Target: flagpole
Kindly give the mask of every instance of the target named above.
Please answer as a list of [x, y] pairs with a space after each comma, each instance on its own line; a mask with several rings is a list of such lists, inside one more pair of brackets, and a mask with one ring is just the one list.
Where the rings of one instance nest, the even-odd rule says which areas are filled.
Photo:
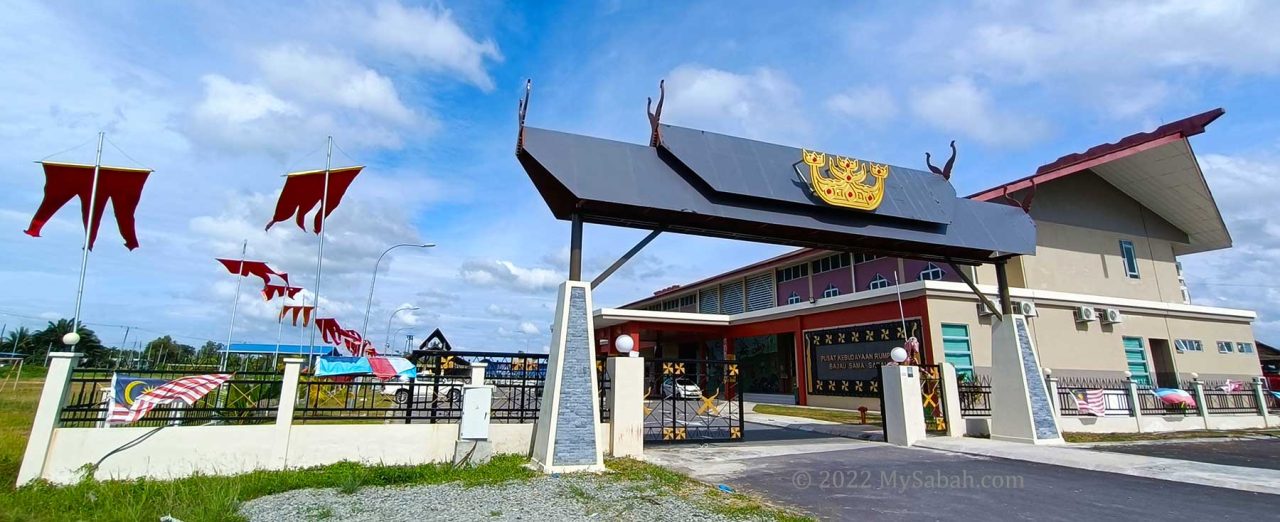
[[281, 311], [278, 317], [278, 329], [275, 350], [273, 357], [271, 368], [271, 371], [275, 371], [280, 350], [282, 332], [283, 326], [284, 305], [285, 300], [282, 298]]
[[242, 244], [242, 253], [236, 275], [237, 279], [237, 283], [235, 293], [233, 300], [233, 306], [229, 328], [227, 342], [224, 348], [220, 364], [220, 371], [225, 371], [228, 362], [229, 352], [233, 337], [234, 327], [238, 309], [238, 300], [244, 276], [244, 263], [247, 251], [247, 238]]
[[[99, 180], [102, 150], [105, 133], [100, 130], [97, 146], [88, 212], [86, 219], [85, 235], [83, 245], [78, 287], [73, 318], [73, 328], [71, 332], [78, 334], [83, 293], [86, 274], [91, 235], [94, 225], [94, 218]], [[74, 343], [70, 350], [75, 351]]]
[[[325, 239], [325, 223], [327, 211], [327, 198], [329, 187], [333, 139], [328, 135], [327, 142], [323, 189], [320, 207], [320, 221], [319, 242], [317, 258], [315, 295], [314, 312], [317, 318], [319, 317], [320, 306], [319, 302], [320, 298], [323, 254]], [[311, 329], [309, 345], [311, 352], [314, 356], [315, 329]]]

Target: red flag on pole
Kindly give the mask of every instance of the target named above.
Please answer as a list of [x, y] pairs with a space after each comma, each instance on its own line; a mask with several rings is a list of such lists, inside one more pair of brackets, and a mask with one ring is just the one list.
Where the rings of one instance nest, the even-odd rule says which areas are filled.
[[305, 327], [310, 324], [310, 317], [315, 306], [307, 306], [283, 305], [278, 321], [282, 321], [286, 314], [291, 314], [292, 326], [298, 326], [298, 320], [300, 313], [302, 317], [302, 326]]
[[262, 292], [265, 300], [269, 301], [276, 297], [285, 296], [292, 299], [303, 289], [300, 287], [293, 287], [286, 285], [265, 284]]
[[[139, 246], [135, 228], [135, 214], [145, 182], [151, 170], [120, 167], [100, 166], [99, 172], [98, 194], [92, 211], [93, 225], [89, 231], [89, 249], [93, 248], [106, 204], [110, 199], [120, 233], [129, 251]], [[43, 199], [25, 233], [33, 237], [39, 237], [43, 227], [52, 216], [74, 197], [79, 197], [83, 224], [87, 227], [90, 214], [89, 203], [93, 186], [94, 165], [42, 162], [46, 179]]]
[[[306, 215], [319, 205], [325, 193], [324, 186], [325, 179], [324, 170], [288, 173], [272, 219], [266, 226], [267, 231], [275, 224], [286, 220], [293, 216], [298, 227], [305, 231], [306, 227], [304, 221]], [[324, 206], [326, 219], [337, 208], [347, 189], [361, 171], [363, 166], [329, 169], [328, 196]], [[321, 213], [317, 211], [313, 219], [313, 231], [318, 234], [321, 232]]]
[[264, 285], [270, 285], [270, 275], [275, 275], [281, 278], [288, 285], [288, 274], [283, 272], [276, 271], [268, 266], [265, 262], [259, 261], [245, 261], [216, 258], [231, 274], [242, 276], [247, 276], [251, 275], [259, 277], [263, 280]]

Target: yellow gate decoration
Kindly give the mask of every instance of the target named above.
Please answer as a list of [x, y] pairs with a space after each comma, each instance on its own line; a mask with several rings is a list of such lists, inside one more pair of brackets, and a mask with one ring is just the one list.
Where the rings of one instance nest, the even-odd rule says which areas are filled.
[[[885, 180], [889, 174], [888, 165], [869, 162], [842, 156], [828, 156], [821, 152], [802, 150], [803, 161], [809, 168], [809, 183], [811, 191], [827, 204], [861, 210], [875, 210], [882, 203], [885, 187]], [[874, 185], [866, 184], [868, 175], [873, 178]], [[822, 172], [825, 167], [829, 176], [824, 176]]]

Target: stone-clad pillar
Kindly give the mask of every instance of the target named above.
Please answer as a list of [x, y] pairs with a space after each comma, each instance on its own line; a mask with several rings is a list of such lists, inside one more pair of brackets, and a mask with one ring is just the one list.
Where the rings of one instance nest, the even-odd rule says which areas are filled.
[[1063, 443], [1050, 395], [1029, 332], [1026, 316], [1005, 314], [1003, 320], [995, 320], [992, 342], [992, 378], [991, 401], [992, 408], [991, 439], [1038, 444], [1059, 444]]
[[566, 281], [559, 289], [556, 315], [540, 412], [535, 433], [533, 459], [539, 469], [546, 473], [604, 470], [602, 445], [597, 432], [599, 413], [597, 372], [590, 282]]

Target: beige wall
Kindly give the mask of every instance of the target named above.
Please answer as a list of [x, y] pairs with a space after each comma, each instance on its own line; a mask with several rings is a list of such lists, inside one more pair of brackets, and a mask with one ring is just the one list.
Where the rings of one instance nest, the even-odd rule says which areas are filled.
[[[1038, 224], [1037, 255], [1022, 258], [1025, 275], [1025, 288], [1050, 290], [1167, 302], [1182, 302], [1172, 241], [1059, 224], [1042, 222]], [[1130, 240], [1138, 253], [1139, 278], [1127, 278], [1120, 248], [1120, 240]]]
[[[1247, 319], [1220, 316], [1208, 317], [1120, 307], [1125, 321], [1111, 326], [1096, 321], [1078, 324], [1074, 318], [1074, 304], [1051, 302], [1036, 302], [1039, 316], [1030, 319], [1029, 323], [1042, 367], [1053, 369], [1056, 375], [1101, 376], [1119, 377], [1126, 368], [1122, 337], [1142, 337], [1150, 373], [1156, 374], [1149, 339], [1168, 339], [1172, 348], [1174, 339], [1198, 339], [1204, 344], [1204, 352], [1173, 353], [1172, 361], [1181, 379], [1188, 379], [1193, 371], [1199, 373], [1202, 379], [1244, 378], [1260, 375], [1260, 365], [1257, 354], [1218, 354], [1215, 341], [1254, 342], [1251, 325]], [[990, 368], [991, 317], [979, 318], [976, 312], [976, 298], [943, 296], [930, 296], [928, 312], [932, 355], [938, 361], [943, 360], [941, 323], [968, 324], [975, 368]]]

